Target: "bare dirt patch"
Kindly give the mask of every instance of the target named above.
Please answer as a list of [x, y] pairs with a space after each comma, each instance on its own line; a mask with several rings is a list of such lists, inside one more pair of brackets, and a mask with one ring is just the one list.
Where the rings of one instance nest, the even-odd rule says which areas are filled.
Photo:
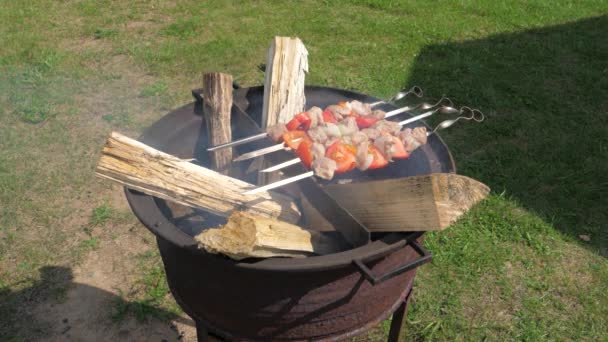
[[165, 322], [152, 318], [140, 323], [132, 316], [118, 322], [114, 321], [112, 314], [118, 302], [122, 300], [121, 294], [129, 291], [130, 284], [135, 283], [138, 272], [136, 264], [133, 260], [135, 256], [156, 247], [150, 239], [150, 233], [140, 225], [122, 225], [112, 227], [114, 239], [102, 239], [97, 249], [87, 255], [86, 259], [73, 271], [73, 281], [70, 283], [64, 300], [59, 303], [53, 300], [40, 304], [36, 310], [34, 317], [48, 327], [45, 341], [116, 341], [120, 340], [125, 341], [195, 341], [195, 333], [192, 321], [185, 314], [172, 322]]
[[[156, 96], [140, 96], [141, 89], [156, 80], [134, 64], [127, 55], [111, 55], [111, 46], [103, 39], [84, 38], [67, 44], [63, 48], [71, 52], [88, 51], [99, 52], [100, 58], [87, 59], [89, 75], [81, 78], [58, 78], [50, 86], [66, 90], [64, 96], [69, 99], [57, 114], [44, 123], [34, 126], [16, 120], [3, 122], [12, 136], [5, 140], [14, 151], [4, 156], [11, 164], [11, 170], [15, 175], [11, 187], [13, 194], [5, 206], [18, 218], [5, 230], [0, 230], [2, 242], [16, 239], [0, 260], [0, 302], [0, 309], [9, 314], [0, 323], [0, 339], [15, 337], [23, 340], [76, 341], [159, 341], [196, 340], [192, 321], [185, 315], [169, 322], [151, 317], [141, 321], [129, 314], [117, 321], [114, 314], [117, 303], [128, 301], [123, 294], [130, 292], [141, 275], [136, 256], [156, 249], [153, 236], [132, 216], [121, 187], [96, 178], [93, 173], [98, 154], [109, 132], [115, 129], [136, 138], [140, 129], [164, 114], [167, 106]], [[100, 206], [106, 206], [112, 210], [112, 216], [102, 224], [92, 224], [93, 211]], [[10, 287], [5, 291], [4, 282]]]

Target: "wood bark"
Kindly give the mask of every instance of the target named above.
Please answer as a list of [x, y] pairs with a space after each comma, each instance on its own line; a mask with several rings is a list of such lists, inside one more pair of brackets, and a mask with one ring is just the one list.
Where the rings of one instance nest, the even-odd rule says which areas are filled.
[[[207, 129], [208, 142], [209, 146], [214, 146], [232, 141], [231, 126], [230, 120], [233, 97], [233, 90], [232, 86], [233, 82], [232, 75], [214, 72], [203, 74], [203, 92], [202, 92], [204, 103], [203, 108]], [[214, 169], [224, 174], [228, 174], [228, 170], [233, 158], [232, 148], [225, 148], [216, 151], [210, 152], [212, 164]]]
[[297, 223], [300, 217], [300, 212], [295, 203], [288, 196], [271, 192], [265, 192], [254, 195], [242, 195], [243, 192], [255, 186], [237, 179], [226, 176], [214, 171], [183, 160], [152, 148], [142, 143], [113, 131], [105, 144], [95, 172], [98, 176], [112, 180], [139, 191], [161, 198], [173, 201], [183, 205], [202, 208], [219, 215], [227, 217], [236, 210], [244, 210], [261, 216], [277, 218], [290, 223]]
[[331, 234], [305, 230], [297, 226], [274, 219], [266, 218], [242, 212], [235, 212], [230, 217], [226, 225], [216, 229], [205, 230], [195, 237], [201, 246], [210, 253], [220, 253], [237, 260], [253, 257], [303, 257], [315, 254], [322, 255], [339, 252], [343, 250], [345, 246], [342, 240]]
[[[442, 173], [428, 175], [346, 184], [327, 185], [326, 189], [345, 209], [349, 211], [373, 232], [444, 230], [470, 209], [489, 194], [490, 188], [478, 181], [461, 175]], [[307, 218], [315, 217], [319, 220], [319, 216], [310, 214], [310, 208], [304, 205], [304, 213]]]

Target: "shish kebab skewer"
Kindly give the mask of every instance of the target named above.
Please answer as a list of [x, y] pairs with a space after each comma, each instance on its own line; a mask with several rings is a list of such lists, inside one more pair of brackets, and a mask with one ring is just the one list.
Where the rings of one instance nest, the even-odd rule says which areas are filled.
[[[413, 117], [402, 121], [398, 123], [400, 126], [404, 126], [408, 124], [428, 117], [438, 112], [442, 114], [449, 114], [462, 113], [463, 111], [468, 109], [468, 107], [464, 107], [459, 111], [452, 107], [444, 106], [439, 108]], [[295, 158], [290, 160], [259, 171], [264, 173], [273, 172], [284, 168], [298, 163], [301, 161], [300, 158]], [[279, 149], [274, 149], [280, 144], [277, 144], [265, 149], [261, 149], [250, 153], [261, 152], [264, 154], [271, 153], [267, 151], [273, 150], [272, 152]]]
[[[419, 98], [423, 96], [423, 92], [421, 88], [417, 86], [414, 86], [407, 91], [403, 91], [399, 92], [392, 97], [388, 100], [384, 100], [370, 103], [370, 107], [374, 107], [378, 105], [388, 103], [392, 103], [397, 101], [410, 95], [413, 95]], [[229, 147], [237, 146], [243, 144], [263, 139], [268, 137], [268, 132], [257, 134], [252, 136], [230, 142], [214, 146], [208, 148], [207, 151], [213, 151]], [[408, 106], [398, 109], [402, 111], [396, 113], [391, 115], [395, 115], [421, 107], [421, 108], [425, 109], [424, 105], [429, 106], [425, 102], [416, 106]], [[443, 97], [440, 101], [444, 101]]]
[[[483, 113], [478, 110], [467, 107], [463, 107], [459, 112], [469, 111], [471, 115], [465, 116], [460, 116], [454, 119], [448, 120], [443, 121], [438, 125], [430, 132], [426, 132], [425, 136], [429, 136], [435, 133], [439, 130], [445, 129], [451, 126], [459, 120], [461, 119], [466, 120], [473, 120], [477, 122], [480, 122], [484, 120]], [[315, 171], [310, 171], [305, 173], [285, 179], [260, 187], [244, 192], [245, 195], [250, 195], [269, 190], [277, 188], [315, 175]], [[425, 131], [427, 130], [422, 127], [417, 127], [422, 129]]]
[[[451, 107], [452, 103], [450, 99], [444, 97], [434, 105], [425, 104], [425, 103], [415, 106], [425, 109], [432, 108], [445, 103], [443, 106], [426, 112], [406, 120], [399, 122], [401, 126], [426, 118], [436, 113], [447, 114], [453, 114], [458, 113], [457, 109]], [[274, 152], [282, 150], [287, 148], [284, 143], [279, 143], [274, 145], [254, 151], [246, 153], [234, 159], [234, 162], [242, 161], [254, 158]], [[391, 117], [416, 108], [404, 107], [387, 113], [385, 114], [384, 119]], [[408, 108], [407, 111], [403, 109]]]

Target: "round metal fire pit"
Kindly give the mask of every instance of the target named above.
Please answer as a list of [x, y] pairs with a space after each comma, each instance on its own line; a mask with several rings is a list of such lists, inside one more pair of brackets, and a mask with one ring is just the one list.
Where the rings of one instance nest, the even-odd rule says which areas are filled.
[[[272, 340], [336, 340], [362, 333], [388, 317], [404, 300], [411, 288], [418, 260], [430, 257], [415, 243], [412, 234], [389, 234], [373, 236], [373, 241], [368, 245], [332, 255], [295, 259], [275, 258], [237, 262], [222, 256], [209, 254], [197, 248], [193, 236], [206, 227], [216, 226], [221, 219], [207, 213], [175, 205], [156, 198], [126, 189], [127, 198], [136, 216], [156, 235], [171, 291], [182, 308], [201, 326], [220, 336], [231, 339]], [[206, 146], [204, 121], [200, 114], [200, 103], [195, 102], [180, 108], [164, 117], [143, 133], [140, 140], [157, 149], [185, 158], [197, 156], [205, 163], [203, 151]], [[408, 176], [438, 172], [455, 172], [454, 162], [445, 144], [437, 135], [432, 135], [425, 146], [413, 153], [409, 159], [397, 162], [384, 169], [353, 176], [361, 180]], [[378, 100], [359, 93], [323, 87], [306, 87], [307, 105], [324, 107], [338, 101], [354, 99], [371, 102]], [[238, 89], [235, 93], [235, 103], [245, 107], [248, 114], [258, 122], [261, 116], [263, 93], [262, 87]], [[240, 131], [240, 122], [233, 117], [233, 138], [237, 139], [248, 134]]]

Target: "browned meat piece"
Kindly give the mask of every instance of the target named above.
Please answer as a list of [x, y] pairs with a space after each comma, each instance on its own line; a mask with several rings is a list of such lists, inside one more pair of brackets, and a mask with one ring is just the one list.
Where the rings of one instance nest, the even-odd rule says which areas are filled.
[[356, 146], [364, 142], [368, 142], [369, 139], [367, 135], [362, 132], [359, 131], [350, 136], [351, 144], [355, 145]]
[[379, 120], [381, 121], [376, 122], [372, 127], [384, 132], [392, 134], [396, 134], [401, 130], [401, 126], [396, 122], [384, 120]]
[[329, 158], [325, 157], [321, 157], [313, 160], [311, 166], [316, 176], [320, 177], [324, 179], [331, 180], [333, 177], [334, 173], [337, 168], [336, 162]]
[[317, 126], [318, 124], [323, 122], [322, 111], [322, 109], [318, 107], [314, 106], [308, 110], [308, 111], [311, 121], [311, 126], [309, 127], [313, 128]]
[[395, 144], [393, 135], [388, 134], [384, 134], [374, 141], [374, 144], [380, 151], [385, 157], [388, 161], [392, 161], [392, 157], [395, 151], [395, 149], [394, 144]]
[[413, 130], [409, 128], [407, 128], [397, 134], [397, 136], [403, 143], [405, 150], [409, 153], [410, 153], [419, 147], [421, 144], [412, 134]]
[[370, 114], [374, 117], [380, 120], [384, 119], [386, 114], [387, 113], [381, 110], [375, 110]]
[[272, 140], [276, 142], [280, 141], [282, 139], [282, 135], [288, 131], [285, 125], [285, 124], [280, 123], [275, 125], [267, 127], [267, 133]]
[[423, 145], [427, 143], [427, 131], [426, 127], [420, 126], [422, 127], [417, 127], [412, 130], [412, 136], [419, 142]]
[[373, 155], [369, 154], [368, 151], [369, 147], [369, 143], [366, 141], [358, 145], [357, 149], [356, 160], [357, 168], [362, 171], [363, 171], [367, 170], [373, 161]]
[[372, 113], [371, 107], [369, 103], [363, 103], [359, 101], [355, 100], [350, 102], [349, 102], [352, 112], [353, 112], [358, 115], [368, 115]]
[[354, 117], [348, 117], [346, 118], [337, 124], [340, 130], [342, 136], [349, 136], [359, 131], [358, 126]]
[[374, 140], [380, 137], [382, 134], [380, 130], [373, 128], [364, 128], [366, 129], [362, 129], [360, 132], [366, 135], [370, 140]]
[[307, 133], [310, 138], [315, 142], [317, 142], [322, 144], [326, 142], [328, 138], [328, 137], [324, 130], [322, 126], [317, 126], [317, 127], [309, 129]]
[[312, 159], [314, 160], [321, 157], [324, 157], [326, 152], [325, 147], [324, 145], [320, 143], [314, 142], [311, 147], [311, 151]]
[[330, 110], [334, 115], [334, 116], [337, 121], [342, 121], [343, 117], [349, 114], [350, 114], [350, 110], [341, 106], [337, 105], [331, 105], [326, 108], [326, 109]]

